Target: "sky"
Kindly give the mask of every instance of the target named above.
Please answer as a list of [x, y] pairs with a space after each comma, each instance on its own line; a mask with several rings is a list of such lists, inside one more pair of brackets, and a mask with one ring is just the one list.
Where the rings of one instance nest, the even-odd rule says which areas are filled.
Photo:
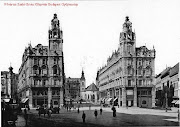
[[[107, 59], [112, 53], [114, 51], [118, 49], [120, 31], [122, 33], [122, 26], [127, 15], [132, 23], [132, 28], [136, 34], [136, 47], [145, 46], [149, 49], [155, 48], [156, 52], [155, 65], [155, 74], [158, 74], [169, 66], [173, 66], [180, 61], [180, 15], [179, 0], [130, 0], [110, 1], [106, 0], [102, 1], [82, 1], [65, 1], [9, 1], [0, 1], [0, 71], [7, 71], [10, 65], [14, 68], [14, 72], [17, 73], [22, 62], [22, 56], [25, 49], [29, 43], [34, 47], [39, 43], [47, 47], [48, 43], [48, 31], [54, 13], [56, 13], [60, 21], [60, 25], [63, 31], [63, 37], [64, 41], [63, 45], [65, 69], [65, 73], [66, 77], [79, 78], [81, 77], [82, 68], [84, 70], [86, 81], [86, 86], [87, 86], [94, 82], [95, 84], [96, 74], [98, 69], [106, 64]], [[47, 4], [49, 3], [61, 4], [58, 6], [40, 6], [37, 4]], [[78, 6], [63, 6], [69, 3], [77, 5]], [[26, 3], [32, 4], [36, 4], [36, 6], [27, 6]], [[18, 6], [18, 4], [23, 4], [24, 2], [25, 6]], [[9, 4], [16, 4], [16, 6], [6, 5]]]

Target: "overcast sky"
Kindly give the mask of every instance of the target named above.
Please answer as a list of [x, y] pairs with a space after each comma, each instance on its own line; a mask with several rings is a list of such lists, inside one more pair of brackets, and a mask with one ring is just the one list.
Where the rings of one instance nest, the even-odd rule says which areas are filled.
[[[22, 1], [10, 2], [0, 1], [0, 54], [1, 58], [0, 63], [0, 71], [6, 71], [11, 64], [17, 74], [22, 61], [22, 56], [25, 48], [31, 42], [33, 47], [40, 43], [46, 46], [48, 45], [48, 30], [54, 13], [56, 13], [60, 21], [60, 24], [64, 33], [64, 41], [63, 45], [65, 65], [65, 71], [66, 77], [80, 77], [81, 75], [82, 68], [84, 69], [86, 81], [86, 86], [90, 85], [93, 82], [95, 82], [96, 75], [98, 68], [106, 64], [107, 58], [111, 55], [113, 51], [118, 49], [119, 39], [119, 35], [122, 30], [122, 25], [125, 21], [125, 17], [128, 16], [136, 33], [136, 47], [146, 45], [148, 49], [152, 49], [154, 45], [156, 51], [155, 68], [155, 73], [157, 74], [164, 70], [168, 66], [173, 66], [180, 61], [180, 6], [180, 0], [141, 0], [143, 1], [134, 0], [130, 1], [126, 0], [120, 1], [68, 1], [52, 2], [55, 3], [74, 3], [79, 5], [77, 6], [59, 6], [55, 7], [51, 6], [4, 6], [4, 3], [26, 3]], [[42, 2], [38, 1], [38, 2], [29, 1], [28, 3], [49, 3], [48, 1]]]

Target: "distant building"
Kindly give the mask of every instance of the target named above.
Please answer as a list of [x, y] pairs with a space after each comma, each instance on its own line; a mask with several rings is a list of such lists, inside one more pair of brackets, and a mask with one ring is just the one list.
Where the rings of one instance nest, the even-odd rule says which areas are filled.
[[[168, 106], [173, 106], [175, 104], [179, 104], [180, 102], [177, 100], [179, 100], [180, 92], [179, 75], [180, 77], [179, 72], [179, 63], [176, 64], [176, 65], [172, 67], [168, 67], [156, 76], [156, 104], [157, 106], [161, 106], [165, 107], [166, 103], [166, 96], [168, 100], [167, 99]], [[167, 93], [167, 95], [164, 94]]]
[[86, 101], [93, 102], [93, 103], [97, 103], [98, 99], [99, 99], [98, 92], [99, 91], [97, 87], [93, 82], [92, 84], [88, 86], [85, 90], [85, 97], [84, 97]]
[[17, 90], [18, 78], [18, 74], [15, 74], [13, 71], [13, 69], [10, 65], [9, 70], [10, 71], [1, 71], [1, 97], [4, 98], [14, 98], [12, 99], [17, 100]]
[[51, 21], [51, 27], [49, 31], [48, 32], [48, 46], [44, 46], [40, 44], [39, 44], [33, 48], [30, 43], [29, 45], [25, 50], [23, 54], [21, 67], [19, 69], [19, 74], [18, 93], [21, 99], [22, 103], [26, 103], [31, 107], [35, 107], [45, 105], [49, 107], [51, 106], [55, 107], [64, 105], [64, 85], [65, 81], [64, 66], [63, 44], [63, 32], [60, 28], [60, 23], [57, 17], [57, 14], [53, 14], [55, 15]]
[[82, 71], [81, 78], [66, 78], [65, 89], [65, 101], [68, 101], [66, 102], [70, 101], [71, 98], [71, 101], [79, 101], [80, 99], [84, 99], [83, 93], [85, 90], [86, 84], [85, 86], [86, 81], [84, 75], [84, 71]]
[[155, 66], [154, 62], [155, 58], [155, 49], [149, 50], [146, 46], [136, 47], [136, 36], [135, 32], [132, 31], [132, 24], [129, 20], [129, 17], [126, 17], [125, 21], [123, 25], [123, 31], [120, 33], [119, 44], [117, 51], [113, 52], [113, 53], [107, 60], [107, 64], [99, 69], [97, 73], [97, 79], [96, 77], [97, 86], [99, 87], [100, 97], [100, 101], [105, 103], [109, 103], [111, 101], [117, 101], [119, 105], [123, 107], [127, 106], [150, 107], [154, 107], [155, 105]]

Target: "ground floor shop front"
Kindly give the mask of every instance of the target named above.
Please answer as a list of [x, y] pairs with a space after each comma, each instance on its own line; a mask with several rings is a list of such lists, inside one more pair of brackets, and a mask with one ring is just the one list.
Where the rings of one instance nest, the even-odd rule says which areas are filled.
[[63, 89], [59, 87], [33, 87], [35, 88], [31, 88], [25, 91], [25, 95], [27, 96], [22, 97], [22, 99], [23, 101], [26, 97], [26, 101], [28, 98], [28, 101], [27, 101], [30, 108], [35, 108], [39, 106], [52, 107], [59, 107], [63, 106], [64, 100], [63, 93]]
[[151, 87], [125, 87], [121, 88], [114, 88], [108, 89], [104, 91], [100, 91], [100, 102], [103, 104], [119, 106], [126, 107], [128, 106], [129, 107], [133, 106], [138, 107], [151, 108], [155, 106], [155, 93], [153, 88]]

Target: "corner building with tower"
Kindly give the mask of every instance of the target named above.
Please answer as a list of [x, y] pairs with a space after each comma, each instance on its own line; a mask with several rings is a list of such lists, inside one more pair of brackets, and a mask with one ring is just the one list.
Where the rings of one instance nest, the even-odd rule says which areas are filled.
[[135, 32], [132, 31], [132, 24], [129, 20], [129, 17], [126, 17], [125, 21], [123, 25], [123, 30], [120, 34], [119, 43], [118, 49], [114, 52], [112, 54], [107, 60], [107, 64], [99, 69], [97, 73], [96, 83], [99, 88], [100, 97], [100, 101], [101, 103], [105, 103], [113, 105], [118, 105], [123, 107], [130, 106], [141, 107], [145, 107], [149, 108], [155, 106], [155, 64], [155, 49], [149, 50], [146, 46], [136, 47], [136, 37]]
[[31, 107], [35, 107], [44, 105], [49, 107], [51, 106], [55, 107], [62, 106], [64, 102], [64, 84], [65, 80], [64, 67], [63, 46], [63, 32], [60, 28], [60, 24], [56, 14], [54, 14], [54, 16], [52, 20], [51, 21], [51, 28], [48, 32], [49, 36], [48, 42], [49, 40], [49, 44], [48, 46], [44, 46], [40, 44], [39, 44], [33, 48], [30, 43], [29, 45], [25, 50], [23, 54], [21, 67], [20, 67], [19, 71], [19, 75], [18, 80], [19, 78], [18, 89], [18, 94], [21, 99], [22, 103], [26, 103]]

